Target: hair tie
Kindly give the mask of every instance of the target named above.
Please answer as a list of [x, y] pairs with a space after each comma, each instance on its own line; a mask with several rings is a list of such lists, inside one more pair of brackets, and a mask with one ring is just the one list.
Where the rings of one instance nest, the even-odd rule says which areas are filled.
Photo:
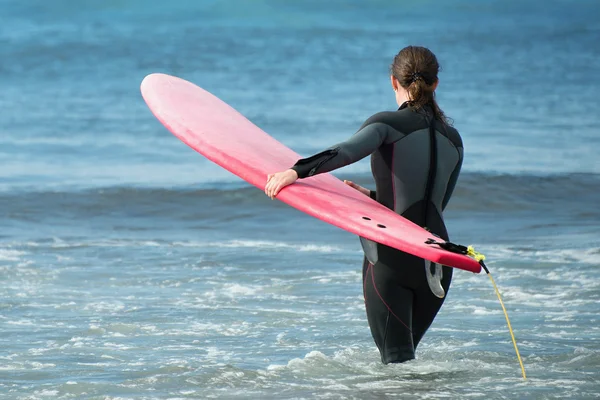
[[412, 83], [420, 79], [424, 80], [423, 76], [419, 72], [415, 72], [411, 74], [411, 83]]

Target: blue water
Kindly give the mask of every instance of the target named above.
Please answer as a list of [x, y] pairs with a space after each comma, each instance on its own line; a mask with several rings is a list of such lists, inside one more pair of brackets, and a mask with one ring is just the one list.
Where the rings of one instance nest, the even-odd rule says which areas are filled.
[[[156, 399], [211, 398], [290, 399], [435, 399], [439, 398], [512, 399], [588, 399], [600, 397], [600, 209], [599, 112], [597, 73], [600, 69], [600, 4], [596, 1], [283, 1], [134, 1], [0, 0], [0, 345], [0, 399]], [[458, 271], [445, 304], [411, 363], [382, 366], [367, 325], [361, 289], [361, 251], [357, 238], [269, 198], [203, 158], [168, 133], [149, 112], [139, 93], [139, 85], [146, 73], [165, 72], [186, 78], [219, 96], [279, 140], [306, 156], [350, 136], [370, 114], [395, 107], [387, 69], [396, 51], [408, 44], [428, 45], [442, 63], [438, 100], [464, 137], [466, 154], [464, 171], [445, 217], [452, 237], [487, 254], [490, 268], [503, 294], [528, 375], [523, 382], [501, 309], [487, 277]], [[370, 187], [369, 162], [365, 160], [333, 173]]]

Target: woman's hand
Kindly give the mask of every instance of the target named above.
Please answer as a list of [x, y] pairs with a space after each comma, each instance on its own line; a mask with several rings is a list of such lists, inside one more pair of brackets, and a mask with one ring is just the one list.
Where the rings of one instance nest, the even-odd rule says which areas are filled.
[[351, 181], [345, 180], [344, 179], [344, 183], [349, 186], [353, 188], [366, 195], [366, 196], [370, 196], [370, 190], [363, 187]]
[[292, 169], [290, 169], [283, 171], [268, 175], [267, 182], [265, 187], [265, 191], [266, 195], [273, 199], [277, 196], [281, 189], [293, 183], [298, 179], [298, 175], [296, 171]]

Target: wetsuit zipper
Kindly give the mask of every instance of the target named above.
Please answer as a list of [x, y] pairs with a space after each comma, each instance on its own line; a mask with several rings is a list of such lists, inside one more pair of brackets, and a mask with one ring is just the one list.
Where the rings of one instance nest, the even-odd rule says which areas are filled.
[[429, 128], [430, 144], [430, 158], [428, 178], [426, 187], [425, 196], [425, 204], [423, 214], [423, 225], [427, 230], [427, 219], [429, 207], [430, 201], [431, 203], [432, 191], [436, 176], [437, 164], [437, 145], [435, 129], [435, 116], [434, 116], [431, 123]]

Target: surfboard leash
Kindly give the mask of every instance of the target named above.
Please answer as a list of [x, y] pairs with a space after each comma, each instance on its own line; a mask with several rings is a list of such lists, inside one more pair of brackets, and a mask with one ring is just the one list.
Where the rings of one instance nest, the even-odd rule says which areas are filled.
[[451, 252], [467, 255], [475, 259], [479, 263], [486, 273], [490, 280], [495, 290], [505, 316], [514, 347], [520, 366], [522, 374], [524, 380], [526, 380], [526, 373], [524, 367], [517, 345], [511, 324], [504, 304], [498, 288], [489, 270], [484, 262], [486, 256], [474, 250], [473, 246], [465, 246], [456, 244], [449, 242], [439, 242], [430, 238], [424, 243], [437, 245], [441, 248]]

